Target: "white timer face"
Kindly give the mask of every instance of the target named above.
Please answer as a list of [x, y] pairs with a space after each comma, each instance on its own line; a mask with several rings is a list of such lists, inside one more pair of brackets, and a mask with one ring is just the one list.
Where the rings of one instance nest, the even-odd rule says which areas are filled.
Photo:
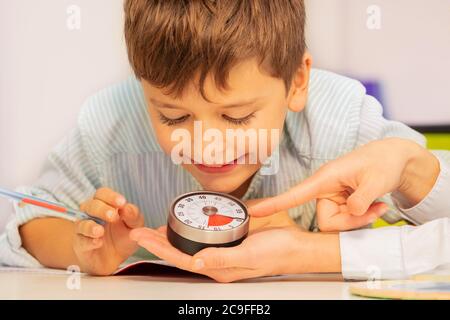
[[223, 231], [232, 229], [241, 225], [246, 220], [246, 213], [244, 208], [237, 202], [230, 198], [224, 196], [212, 194], [194, 194], [185, 197], [176, 202], [173, 207], [175, 217], [183, 223], [188, 226], [202, 230], [215, 231]]

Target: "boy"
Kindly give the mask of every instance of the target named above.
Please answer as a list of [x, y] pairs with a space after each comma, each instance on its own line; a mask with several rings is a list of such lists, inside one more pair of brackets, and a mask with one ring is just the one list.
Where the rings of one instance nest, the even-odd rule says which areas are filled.
[[[10, 265], [64, 267], [78, 264], [83, 271], [98, 275], [108, 275], [137, 250], [137, 243], [130, 238], [130, 231], [146, 226], [153, 228], [165, 225], [170, 201], [183, 192], [204, 189], [229, 193], [245, 200], [274, 196], [287, 190], [308, 178], [327, 162], [337, 158], [368, 142], [394, 136], [423, 144], [423, 137], [402, 124], [382, 119], [379, 102], [365, 94], [363, 86], [356, 81], [320, 70], [311, 70], [311, 57], [306, 51], [304, 36], [305, 14], [302, 0], [257, 1], [162, 1], [126, 0], [125, 5], [125, 35], [130, 63], [136, 76], [98, 93], [87, 101], [81, 112], [77, 127], [50, 155], [41, 177], [34, 185], [18, 190], [81, 209], [110, 223], [103, 227], [91, 221], [75, 221], [31, 207], [16, 207], [16, 217], [8, 226], [0, 246], [2, 262]], [[189, 160], [179, 165], [174, 163], [172, 156], [178, 142], [173, 139], [174, 130], [182, 129], [194, 135], [195, 122], [201, 122], [204, 130], [215, 129], [222, 133], [229, 129], [279, 130], [280, 140], [267, 138], [265, 142], [271, 152], [271, 159], [278, 163], [274, 171], [265, 173], [261, 170], [263, 157], [253, 164], [250, 160], [252, 152], [248, 149], [239, 150], [225, 143], [221, 151], [232, 151], [233, 157], [211, 162], [202, 157], [205, 148], [182, 153]], [[288, 210], [289, 215], [303, 230], [318, 231], [314, 201]], [[426, 158], [432, 169], [425, 194], [429, 192], [441, 173], [439, 163], [444, 166], [446, 154], [439, 159], [427, 153]], [[362, 218], [350, 228], [362, 227], [386, 212], [386, 207], [379, 205], [359, 214]], [[283, 211], [275, 221], [268, 220], [269, 226], [283, 227], [292, 224]], [[341, 259], [344, 276], [352, 277], [352, 262]], [[324, 255], [340, 256], [339, 247], [322, 247]], [[413, 143], [401, 139], [400, 145]], [[347, 247], [358, 244], [347, 241]]]

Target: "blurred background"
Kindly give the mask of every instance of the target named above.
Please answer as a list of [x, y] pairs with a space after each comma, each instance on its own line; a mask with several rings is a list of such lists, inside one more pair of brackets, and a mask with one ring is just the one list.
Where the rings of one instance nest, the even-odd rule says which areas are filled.
[[[75, 124], [77, 115], [84, 99], [98, 90], [124, 78], [130, 74], [122, 31], [122, 0], [0, 0], [0, 186], [10, 188], [31, 183], [37, 178], [46, 155]], [[361, 80], [370, 92], [383, 102], [386, 117], [404, 122], [429, 135], [430, 147], [450, 149], [450, 29], [450, 0], [306, 0], [308, 19], [307, 35], [308, 45], [313, 55], [315, 67], [327, 69]], [[0, 231], [12, 212], [10, 202], [0, 198]]]

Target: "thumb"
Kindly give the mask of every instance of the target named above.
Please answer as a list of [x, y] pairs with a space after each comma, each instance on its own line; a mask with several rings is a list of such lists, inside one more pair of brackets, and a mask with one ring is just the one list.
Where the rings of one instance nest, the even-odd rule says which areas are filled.
[[194, 263], [194, 270], [198, 271], [203, 268], [210, 269], [223, 269], [235, 267], [239, 267], [245, 264], [249, 256], [248, 253], [243, 250], [239, 247], [227, 248], [215, 248], [211, 247], [202, 250], [193, 256]]
[[356, 190], [348, 197], [347, 202], [347, 206], [349, 213], [353, 215], [360, 216], [367, 212], [372, 203], [379, 197], [383, 195], [383, 193], [378, 186], [380, 183], [375, 182], [380, 180], [373, 180], [369, 183], [365, 182], [358, 186]]

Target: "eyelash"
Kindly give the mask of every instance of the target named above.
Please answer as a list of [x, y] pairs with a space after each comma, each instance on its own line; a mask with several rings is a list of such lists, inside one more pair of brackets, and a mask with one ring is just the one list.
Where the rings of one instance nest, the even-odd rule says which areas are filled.
[[[171, 126], [179, 124], [183, 122], [188, 118], [189, 118], [189, 114], [176, 119], [171, 119], [166, 117], [161, 113], [159, 113], [159, 115], [160, 121], [168, 126]], [[225, 115], [222, 116], [225, 120], [235, 125], [247, 125], [254, 116], [256, 116], [252, 113], [242, 118], [238, 119], [236, 119], [232, 118]]]
[[159, 117], [161, 122], [166, 125], [171, 126], [184, 122], [189, 116], [190, 115], [186, 115], [176, 119], [171, 119], [166, 117], [161, 113], [159, 113]]
[[229, 117], [225, 115], [222, 115], [223, 118], [227, 121], [233, 124], [238, 125], [246, 125], [250, 122], [251, 118], [252, 118], [255, 116], [254, 113], [252, 113], [242, 118], [237, 119]]

